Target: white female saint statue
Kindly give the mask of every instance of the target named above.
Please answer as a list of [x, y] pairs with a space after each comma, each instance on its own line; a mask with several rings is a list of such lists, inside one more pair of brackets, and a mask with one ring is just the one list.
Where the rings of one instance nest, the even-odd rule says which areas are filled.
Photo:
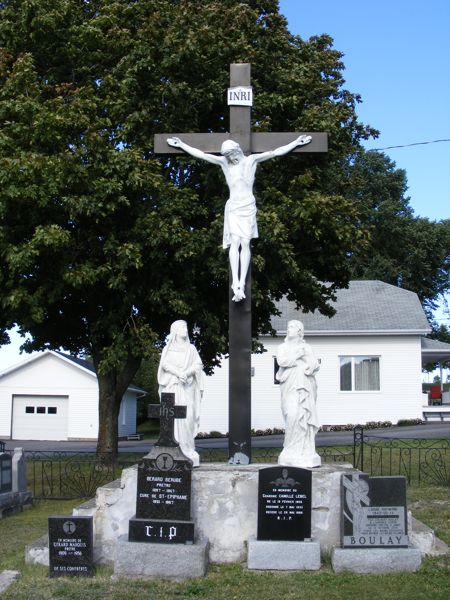
[[278, 347], [277, 360], [279, 367], [276, 377], [280, 383], [281, 399], [281, 407], [285, 425], [285, 435], [283, 449], [277, 462], [282, 465], [309, 468], [320, 466], [322, 461], [315, 448], [315, 437], [319, 427], [318, 417], [316, 408], [317, 394], [317, 387], [315, 375], [319, 369], [319, 363], [314, 356], [312, 349], [304, 340], [304, 331], [303, 324], [297, 320], [289, 321], [285, 341]]
[[187, 406], [186, 419], [179, 418], [174, 420], [174, 435], [179, 444], [182, 451], [192, 462], [194, 467], [198, 467], [200, 463], [199, 455], [196, 451], [194, 439], [199, 430], [201, 397], [203, 393], [203, 365], [197, 350], [189, 341], [188, 331], [186, 321], [178, 320], [171, 325], [167, 343], [163, 350], [158, 370], [158, 376], [159, 392], [175, 393], [175, 405]]

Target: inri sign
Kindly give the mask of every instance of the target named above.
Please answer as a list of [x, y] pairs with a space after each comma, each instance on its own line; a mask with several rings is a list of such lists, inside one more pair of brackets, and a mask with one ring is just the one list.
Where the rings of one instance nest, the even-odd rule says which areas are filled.
[[252, 106], [253, 102], [253, 94], [252, 87], [248, 86], [248, 87], [239, 86], [237, 87], [228, 88], [228, 105], [241, 106]]

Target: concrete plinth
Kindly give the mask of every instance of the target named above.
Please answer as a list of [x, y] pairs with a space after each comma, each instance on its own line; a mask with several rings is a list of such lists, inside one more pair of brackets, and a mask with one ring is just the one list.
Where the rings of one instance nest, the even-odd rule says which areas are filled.
[[25, 564], [40, 564], [45, 566], [49, 566], [49, 541], [48, 534], [46, 534], [39, 538], [30, 544], [25, 546]]
[[[273, 464], [230, 465], [219, 463], [207, 463], [192, 471], [192, 518], [199, 539], [209, 538], [209, 562], [219, 563], [240, 562], [247, 560], [247, 541], [257, 533], [258, 471]], [[136, 498], [137, 466], [124, 470], [121, 479], [98, 489], [95, 501], [82, 505], [74, 510], [74, 515], [94, 515], [94, 559], [96, 563], [114, 563], [117, 537], [128, 533], [129, 519], [135, 514]], [[329, 463], [312, 470], [312, 538], [319, 540], [322, 552], [329, 552], [340, 543], [340, 490], [342, 474], [356, 472], [349, 463]]]
[[321, 565], [320, 554], [320, 543], [314, 539], [310, 541], [266, 541], [250, 538], [248, 544], [248, 569], [255, 570], [279, 570], [283, 571], [296, 570], [319, 570]]
[[383, 549], [368, 548], [360, 549], [353, 548], [349, 549], [343, 548], [334, 548], [331, 554], [332, 565], [334, 572], [349, 571], [359, 573], [382, 573], [395, 572], [416, 571], [420, 568], [422, 559], [420, 550], [413, 548]]
[[123, 535], [118, 538], [116, 548], [116, 557], [114, 563], [114, 572], [116, 576], [128, 578], [159, 578], [177, 580], [182, 580], [206, 576], [208, 560], [208, 540], [200, 540], [191, 545], [179, 544], [174, 545], [155, 543], [129, 542], [127, 535]]
[[13, 582], [16, 579], [20, 576], [20, 572], [19, 571], [9, 570], [5, 570], [1, 572], [0, 573], [0, 594], [6, 590]]

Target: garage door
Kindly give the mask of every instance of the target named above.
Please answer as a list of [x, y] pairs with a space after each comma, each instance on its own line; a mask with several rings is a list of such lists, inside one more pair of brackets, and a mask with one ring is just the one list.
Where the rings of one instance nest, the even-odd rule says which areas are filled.
[[60, 396], [14, 396], [13, 401], [13, 409], [12, 438], [18, 440], [63, 440], [67, 439], [68, 427], [68, 397]]

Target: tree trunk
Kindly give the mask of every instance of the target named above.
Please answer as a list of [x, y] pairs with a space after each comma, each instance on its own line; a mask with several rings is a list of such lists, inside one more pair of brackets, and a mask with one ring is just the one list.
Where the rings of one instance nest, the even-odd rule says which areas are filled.
[[122, 396], [117, 393], [115, 381], [115, 376], [111, 373], [106, 375], [98, 375], [99, 393], [99, 422], [97, 452], [97, 457], [103, 462], [109, 464], [116, 460], [118, 452], [118, 418]]
[[98, 431], [97, 456], [102, 462], [110, 464], [116, 461], [118, 453], [118, 419], [122, 398], [133, 378], [142, 360], [130, 357], [118, 374], [116, 370], [103, 374], [98, 374], [97, 367], [98, 363], [94, 355], [94, 363], [96, 367], [99, 389], [99, 427]]

